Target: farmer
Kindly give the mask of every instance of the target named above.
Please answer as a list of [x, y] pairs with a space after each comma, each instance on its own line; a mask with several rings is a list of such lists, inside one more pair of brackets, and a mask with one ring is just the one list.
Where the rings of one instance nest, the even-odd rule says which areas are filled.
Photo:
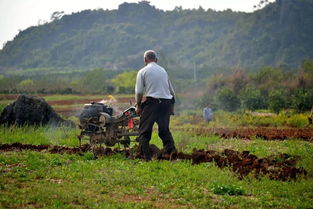
[[211, 121], [213, 116], [213, 112], [210, 106], [210, 104], [208, 104], [203, 110], [203, 117], [205, 121], [209, 122]]
[[[136, 112], [140, 116], [139, 135], [140, 148], [145, 160], [151, 160], [151, 155], [149, 147], [149, 142], [151, 138], [153, 126], [155, 122], [158, 124], [158, 134], [163, 143], [163, 154], [170, 154], [176, 151], [172, 135], [169, 129], [170, 115], [174, 113], [175, 94], [165, 69], [157, 64], [158, 58], [154, 50], [149, 50], [144, 53], [144, 61], [145, 67], [144, 67], [138, 71], [136, 80], [135, 95], [137, 106]], [[144, 102], [141, 101], [145, 92], [146, 98]]]

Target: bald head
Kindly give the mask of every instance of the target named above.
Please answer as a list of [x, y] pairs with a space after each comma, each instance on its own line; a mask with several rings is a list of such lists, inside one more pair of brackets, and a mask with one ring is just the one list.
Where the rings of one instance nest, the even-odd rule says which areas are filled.
[[145, 63], [154, 62], [158, 61], [157, 60], [157, 56], [155, 51], [151, 50], [147, 50], [146, 52], [145, 50], [144, 57]]

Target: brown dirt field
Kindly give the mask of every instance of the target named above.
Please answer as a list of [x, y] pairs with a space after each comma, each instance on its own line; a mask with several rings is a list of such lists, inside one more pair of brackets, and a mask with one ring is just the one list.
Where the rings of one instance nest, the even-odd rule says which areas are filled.
[[51, 105], [67, 105], [80, 104], [84, 104], [89, 103], [94, 101], [95, 102], [102, 100], [101, 98], [96, 98], [98, 99], [84, 99], [68, 100], [63, 100], [53, 101], [49, 101], [47, 102]]
[[0, 100], [15, 100], [18, 96], [18, 94], [0, 94]]
[[239, 128], [235, 129], [229, 128], [174, 128], [173, 130], [189, 132], [194, 133], [198, 135], [215, 135], [219, 136], [223, 138], [233, 138], [250, 139], [254, 137], [258, 137], [267, 140], [283, 140], [292, 138], [297, 139], [301, 139], [309, 141], [313, 141], [313, 128], [280, 128], [260, 127], [256, 127], [254, 128]]
[[[85, 104], [93, 102], [98, 102], [104, 99], [102, 98], [99, 98], [95, 99], [85, 99], [69, 100], [65, 100], [53, 101], [49, 101], [47, 102], [51, 105], [66, 105], [81, 104]], [[133, 105], [135, 103], [135, 99], [125, 98], [118, 98], [116, 102], [117, 103], [127, 103], [129, 104], [131, 100]]]
[[[65, 100], [51, 101], [47, 102], [51, 105], [65, 105], [78, 104], [82, 104], [89, 103], [93, 101], [97, 102], [102, 100], [107, 97], [105, 95], [90, 99], [87, 97], [91, 95], [84, 95], [82, 94], [77, 96], [86, 97], [85, 99], [69, 100]], [[0, 100], [14, 100], [21, 94], [0, 94]], [[118, 104], [119, 103], [128, 103], [131, 101], [134, 103], [135, 100], [134, 97], [119, 97], [121, 98], [116, 98]], [[50, 95], [42, 94], [36, 94], [36, 96], [43, 97], [48, 96]]]
[[[0, 94], [0, 100], [14, 100], [20, 95], [22, 94]], [[48, 95], [42, 94], [36, 94], [36, 96], [43, 97]]]

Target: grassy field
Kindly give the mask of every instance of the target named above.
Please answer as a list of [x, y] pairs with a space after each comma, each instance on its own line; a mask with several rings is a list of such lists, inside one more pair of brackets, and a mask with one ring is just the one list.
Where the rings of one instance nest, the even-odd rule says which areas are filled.
[[[313, 200], [313, 183], [312, 179], [313, 165], [312, 159], [313, 153], [313, 143], [294, 139], [283, 141], [266, 141], [259, 139], [252, 140], [230, 139], [224, 139], [216, 137], [200, 137], [191, 133], [175, 132], [173, 134], [178, 148], [186, 152], [191, 152], [193, 148], [199, 148], [219, 150], [230, 148], [237, 150], [247, 150], [260, 157], [281, 153], [298, 155], [302, 158], [297, 166], [302, 166], [309, 172], [308, 176], [294, 181], [285, 182], [270, 180], [266, 176], [256, 180], [252, 175], [240, 180], [237, 175], [227, 168], [220, 169], [213, 163], [205, 163], [193, 166], [190, 161], [159, 161], [147, 162], [127, 159], [122, 155], [107, 156], [94, 160], [92, 153], [86, 153], [82, 156], [76, 155], [61, 155], [38, 152], [25, 151], [19, 152], [0, 152], [0, 203], [2, 208], [312, 208]], [[1, 127], [0, 132], [0, 142], [5, 143], [18, 142], [36, 144], [51, 144], [71, 146], [77, 146], [78, 142], [76, 138], [77, 130], [55, 129], [42, 127], [37, 129], [30, 127], [8, 129]], [[161, 143], [157, 136], [153, 135], [152, 143], [161, 147]]]
[[[215, 119], [212, 123], [208, 124], [201, 121], [201, 112], [181, 113], [175, 116], [172, 121], [173, 135], [177, 148], [186, 153], [191, 153], [193, 149], [217, 150], [232, 149], [239, 151], [247, 150], [259, 157], [263, 157], [283, 153], [301, 157], [296, 167], [302, 167], [307, 170], [308, 175], [287, 182], [271, 180], [266, 176], [256, 179], [252, 174], [241, 180], [229, 167], [221, 169], [213, 163], [203, 163], [195, 166], [189, 161], [159, 161], [145, 162], [137, 159], [133, 160], [127, 159], [121, 154], [106, 156], [95, 159], [90, 151], [82, 155], [52, 154], [45, 152], [23, 151], [0, 152], [0, 208], [250, 208], [313, 208], [313, 142], [293, 138], [283, 141], [266, 141], [257, 137], [247, 140], [233, 138], [226, 139], [215, 136], [202, 136], [197, 133], [175, 130], [176, 127], [213, 127], [226, 126], [233, 127], [252, 126], [291, 127], [299, 127], [312, 128], [305, 122], [306, 118], [305, 114], [285, 113], [278, 115], [255, 115], [248, 113], [243, 116], [239, 113], [232, 114], [221, 112], [215, 113]], [[44, 144], [74, 147], [79, 145], [77, 138], [79, 130], [73, 129], [46, 127], [0, 127], [0, 143]], [[54, 108], [67, 108], [73, 105], [77, 108], [79, 104], [63, 105], [62, 101], [85, 100], [86, 96], [71, 95], [54, 95], [45, 97], [48, 102], [56, 102]], [[154, 133], [151, 142], [161, 148], [163, 143]], [[116, 99], [130, 99], [130, 95], [122, 95]], [[99, 99], [101, 95], [87, 96], [90, 99]], [[299, 125], [292, 125], [291, 120], [299, 121]], [[1, 99], [0, 105], [9, 100]], [[78, 120], [73, 115], [70, 119]]]

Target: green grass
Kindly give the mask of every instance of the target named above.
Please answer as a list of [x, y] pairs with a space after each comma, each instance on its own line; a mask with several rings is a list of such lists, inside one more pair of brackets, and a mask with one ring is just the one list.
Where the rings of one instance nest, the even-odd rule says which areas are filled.
[[103, 97], [104, 99], [105, 95], [75, 95], [71, 94], [67, 95], [62, 95], [56, 94], [54, 95], [47, 95], [43, 97], [47, 102], [51, 101], [55, 101], [70, 100], [87, 99], [97, 99]]
[[0, 114], [7, 105], [7, 103], [1, 103], [0, 101]]
[[79, 146], [78, 140], [76, 136], [79, 135], [79, 130], [75, 129], [71, 129], [64, 127], [34, 127], [30, 126], [20, 127], [5, 127], [1, 126], [0, 129], [0, 143], [13, 143], [18, 142], [28, 144], [32, 144], [36, 145], [43, 144], [64, 145], [69, 146]]
[[[193, 148], [199, 148], [221, 150], [228, 148], [239, 150], [248, 150], [260, 157], [281, 153], [287, 153], [301, 156], [299, 164], [309, 171], [309, 176], [295, 181], [284, 182], [269, 180], [266, 176], [256, 180], [252, 175], [240, 181], [235, 173], [226, 168], [220, 169], [213, 163], [205, 163], [198, 165], [193, 165], [187, 161], [161, 161], [145, 162], [138, 160], [130, 160], [121, 155], [107, 156], [94, 160], [91, 153], [86, 153], [82, 156], [76, 155], [61, 155], [28, 151], [16, 152], [0, 152], [0, 208], [230, 208], [311, 208], [313, 203], [313, 183], [312, 179], [313, 165], [312, 159], [313, 153], [313, 144], [299, 140], [274, 141], [254, 140], [223, 139], [216, 137], [200, 137], [192, 133], [172, 132], [178, 148], [190, 153]], [[9, 128], [0, 127], [0, 143], [7, 143], [19, 142], [37, 144], [53, 144], [71, 146], [77, 146], [79, 142], [76, 138], [77, 130], [64, 130], [60, 128], [33, 127], [15, 128]], [[161, 147], [161, 141], [154, 133], [151, 142]]]

